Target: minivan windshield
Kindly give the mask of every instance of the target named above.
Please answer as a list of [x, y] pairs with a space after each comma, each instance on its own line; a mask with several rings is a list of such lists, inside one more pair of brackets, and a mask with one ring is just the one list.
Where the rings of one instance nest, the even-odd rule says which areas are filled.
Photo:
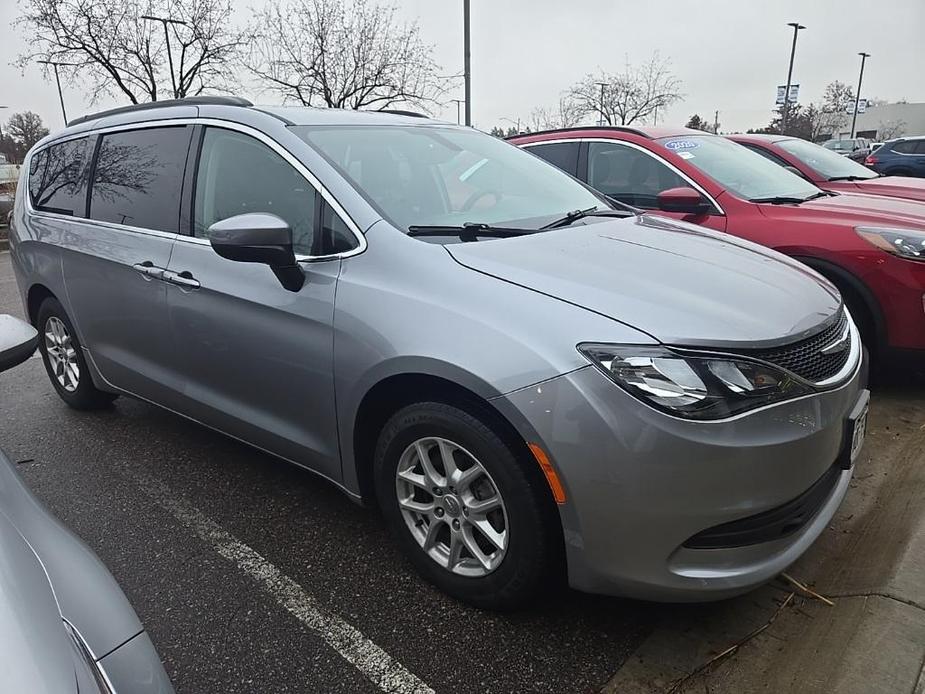
[[551, 220], [576, 210], [609, 209], [609, 205], [584, 185], [545, 161], [502, 140], [475, 130], [441, 126], [364, 125], [360, 126], [292, 126], [291, 130], [321, 153], [388, 219], [399, 228], [441, 226], [484, 225], [538, 229]]
[[683, 158], [690, 164], [714, 180], [721, 186], [739, 197], [753, 201], [770, 201], [774, 199], [803, 200], [818, 196], [821, 192], [817, 187], [775, 163], [741, 145], [716, 135], [686, 135], [659, 139], [660, 144]]
[[876, 178], [878, 174], [856, 162], [831, 150], [805, 140], [796, 139], [778, 141], [778, 146], [829, 180], [858, 180]]

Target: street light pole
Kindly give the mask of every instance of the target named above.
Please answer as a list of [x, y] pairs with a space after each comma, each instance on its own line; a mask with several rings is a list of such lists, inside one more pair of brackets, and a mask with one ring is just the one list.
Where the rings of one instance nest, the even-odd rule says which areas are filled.
[[54, 61], [40, 60], [36, 62], [40, 64], [51, 65], [53, 68], [63, 117], [65, 126], [67, 125], [67, 119], [64, 100], [59, 75], [58, 66], [75, 66], [75, 64], [69, 63], [63, 63]]
[[793, 38], [788, 70], [787, 80], [784, 95], [784, 101], [782, 111], [781, 130], [781, 134], [785, 134], [790, 107], [789, 99], [789, 95], [791, 84], [797, 38], [798, 32], [806, 27], [796, 22], [792, 22], [787, 25], [793, 27]]
[[470, 54], [470, 0], [464, 0], [463, 6], [464, 14], [464, 77], [465, 99], [465, 126], [471, 126], [471, 77]]
[[864, 52], [860, 52], [861, 60], [859, 79], [853, 113], [851, 131], [850, 137], [853, 139], [855, 135], [856, 120], [857, 116], [861, 90], [864, 70], [866, 58], [871, 56]]
[[461, 121], [460, 118], [460, 107], [464, 102], [465, 104], [465, 100], [457, 99], [452, 99], [451, 101], [455, 103], [456, 103], [457, 109], [457, 124], [459, 125]]
[[600, 86], [600, 93], [599, 112], [600, 116], [599, 121], [599, 126], [603, 127], [604, 123], [604, 91], [607, 84], [606, 82], [597, 82], [596, 85]]
[[174, 67], [169, 37], [168, 24], [182, 25], [186, 26], [186, 22], [170, 18], [166, 18], [150, 15], [143, 15], [139, 18], [150, 21], [161, 22], [164, 29], [169, 68], [170, 72], [171, 84], [174, 98], [179, 98], [176, 79], [174, 72]]

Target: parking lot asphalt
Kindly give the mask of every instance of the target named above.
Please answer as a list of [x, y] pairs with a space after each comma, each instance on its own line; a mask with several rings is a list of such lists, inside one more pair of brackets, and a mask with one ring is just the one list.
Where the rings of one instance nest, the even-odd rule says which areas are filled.
[[[637, 602], [565, 592], [521, 613], [505, 615], [477, 611], [446, 597], [419, 578], [395, 548], [376, 513], [356, 506], [332, 485], [306, 472], [146, 403], [120, 398], [111, 410], [92, 413], [71, 411], [54, 393], [38, 356], [0, 376], [0, 445], [17, 465], [21, 474], [40, 499], [101, 557], [123, 588], [153, 640], [178, 693], [195, 694], [246, 692], [371, 692], [432, 690], [439, 692], [591, 692], [602, 686], [644, 637], [660, 607]], [[7, 253], [0, 253], [0, 312], [23, 316]], [[391, 656], [394, 671], [377, 686], [367, 675]]]
[[[330, 484], [306, 472], [148, 404], [120, 397], [111, 410], [87, 414], [70, 410], [56, 396], [36, 356], [14, 370], [0, 375], [0, 443], [36, 494], [102, 558], [122, 586], [150, 634], [178, 693], [287, 692], [597, 692], [610, 680], [608, 691], [642, 691], [640, 676], [656, 692], [700, 658], [708, 635], [699, 631], [703, 622], [720, 623], [724, 634], [744, 633], [751, 629], [735, 601], [689, 609], [563, 591], [518, 614], [495, 614], [474, 610], [449, 599], [418, 578], [393, 545], [376, 513], [354, 505]], [[877, 445], [895, 435], [895, 417], [904, 417], [911, 432], [925, 426], [925, 380], [873, 395], [872, 439]], [[802, 564], [821, 564], [842, 553], [847, 566], [853, 561], [836, 522], [808, 553]], [[0, 254], [0, 313], [23, 315], [7, 253]], [[882, 484], [869, 474], [849, 491], [849, 503], [860, 504]], [[915, 453], [907, 469], [923, 469], [925, 453]], [[882, 480], [888, 480], [889, 461], [884, 459]], [[649, 656], [653, 651], [665, 655], [663, 664]]]

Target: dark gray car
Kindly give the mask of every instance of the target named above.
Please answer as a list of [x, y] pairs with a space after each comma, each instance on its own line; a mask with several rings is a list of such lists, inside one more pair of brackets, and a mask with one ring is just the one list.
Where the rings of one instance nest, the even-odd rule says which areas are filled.
[[355, 499], [378, 504], [401, 546], [420, 573], [453, 595], [483, 607], [511, 607], [562, 575], [577, 589], [668, 600], [712, 599], [740, 593], [774, 576], [807, 549], [836, 511], [847, 489], [864, 430], [867, 398], [858, 332], [833, 286], [805, 267], [769, 250], [694, 226], [617, 210], [587, 187], [530, 154], [478, 131], [405, 115], [254, 106], [237, 99], [211, 98], [126, 109], [92, 116], [39, 143], [27, 158], [11, 231], [13, 263], [28, 315], [44, 336], [42, 351], [54, 388], [74, 408], [105, 406], [121, 393], [147, 400], [319, 473]]
[[[94, 554], [44, 508], [23, 483], [10, 460], [0, 450], [0, 644], [0, 691], [5, 693], [54, 694], [172, 694], [172, 688], [148, 636], [116, 582]], [[11, 316], [0, 314], [0, 373], [22, 362], [34, 352], [39, 338], [34, 328]]]

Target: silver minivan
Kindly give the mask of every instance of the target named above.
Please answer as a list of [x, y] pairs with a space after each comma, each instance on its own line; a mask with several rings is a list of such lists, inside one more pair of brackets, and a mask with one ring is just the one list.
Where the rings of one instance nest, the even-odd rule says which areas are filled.
[[377, 505], [410, 561], [427, 579], [460, 599], [482, 607], [511, 608], [563, 578], [580, 590], [663, 600], [706, 600], [739, 594], [775, 576], [805, 551], [831, 520], [847, 490], [864, 435], [868, 400], [862, 345], [836, 290], [813, 271], [773, 251], [692, 225], [615, 208], [597, 193], [533, 155], [475, 130], [408, 115], [253, 105], [239, 98], [215, 97], [130, 107], [86, 117], [39, 143], [27, 157], [11, 224], [13, 263], [27, 314], [43, 336], [41, 351], [53, 386], [64, 401], [76, 408], [107, 407], [119, 394], [144, 399], [318, 473], [357, 500]]

